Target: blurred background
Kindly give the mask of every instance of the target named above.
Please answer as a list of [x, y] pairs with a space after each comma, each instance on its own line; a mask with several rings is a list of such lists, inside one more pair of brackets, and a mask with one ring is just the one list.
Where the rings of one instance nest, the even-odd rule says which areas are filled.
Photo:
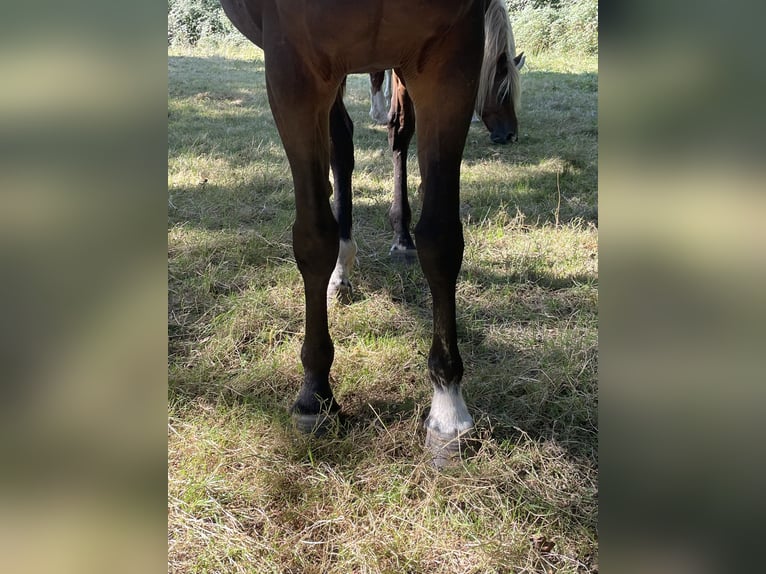
[[753, 525], [764, 509], [759, 484], [764, 460], [760, 439], [764, 434], [764, 327], [766, 316], [764, 246], [766, 242], [764, 176], [763, 110], [760, 104], [764, 78], [756, 27], [763, 17], [763, 4], [740, 2], [725, 6], [714, 2], [602, 3], [600, 14], [600, 158], [599, 166], [601, 266], [599, 352], [601, 486], [600, 495], [601, 566], [604, 571], [647, 572], [734, 572], [754, 567], [758, 560], [751, 550], [755, 532]]
[[11, 572], [147, 572], [162, 567], [166, 549], [163, 521], [166, 477], [165, 430], [166, 301], [165, 214], [166, 83], [164, 11], [153, 2], [109, 3], [87, 1], [73, 2], [4, 3], [0, 11], [0, 259], [2, 263], [2, 353], [0, 541], [4, 570]]

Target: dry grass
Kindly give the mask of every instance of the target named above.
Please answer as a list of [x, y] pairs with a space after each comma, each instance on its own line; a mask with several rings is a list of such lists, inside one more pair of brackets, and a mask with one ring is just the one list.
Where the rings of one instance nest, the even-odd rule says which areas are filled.
[[[169, 572], [447, 572], [591, 572], [597, 570], [597, 349], [596, 60], [569, 62], [539, 56], [522, 74], [524, 93], [520, 142], [512, 147], [494, 147], [482, 127], [472, 126], [465, 152], [462, 197], [466, 250], [458, 291], [459, 338], [466, 369], [464, 394], [477, 422], [477, 445], [460, 466], [437, 474], [423, 457], [421, 422], [430, 400], [425, 358], [430, 342], [430, 296], [418, 266], [399, 267], [386, 256], [391, 237], [386, 218], [393, 178], [384, 129], [369, 123], [366, 77], [351, 77], [347, 103], [356, 128], [355, 233], [360, 247], [353, 304], [331, 308], [330, 322], [337, 353], [332, 374], [337, 398], [351, 419], [347, 431], [317, 440], [292, 433], [286, 410], [298, 390], [303, 322], [302, 284], [291, 251], [292, 189], [289, 171], [266, 103], [262, 56], [254, 47], [226, 47], [169, 53]], [[411, 190], [420, 182], [413, 151], [410, 155]]]

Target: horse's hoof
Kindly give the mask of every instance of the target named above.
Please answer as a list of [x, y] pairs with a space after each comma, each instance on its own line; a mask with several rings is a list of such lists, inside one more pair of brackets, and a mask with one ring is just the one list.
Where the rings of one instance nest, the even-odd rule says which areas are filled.
[[388, 123], [388, 114], [382, 115], [375, 115], [371, 111], [370, 116], [374, 123], [378, 125], [387, 125]]
[[336, 301], [347, 304], [352, 302], [353, 288], [349, 280], [337, 282], [332, 282], [328, 285], [327, 294], [327, 298], [328, 304], [332, 303]]
[[470, 433], [470, 429], [460, 433], [456, 432], [452, 433], [442, 433], [434, 429], [427, 428], [425, 445], [431, 456], [433, 466], [440, 469], [459, 459], [461, 453], [465, 447], [467, 438]]
[[417, 259], [417, 251], [415, 247], [410, 247], [396, 243], [394, 243], [389, 250], [389, 254], [392, 259], [405, 263], [410, 264], [414, 263]]
[[292, 419], [295, 427], [303, 434], [311, 434], [315, 436], [321, 436], [325, 434], [338, 423], [338, 417], [336, 413], [330, 413], [324, 412], [317, 414], [302, 414], [293, 412]]

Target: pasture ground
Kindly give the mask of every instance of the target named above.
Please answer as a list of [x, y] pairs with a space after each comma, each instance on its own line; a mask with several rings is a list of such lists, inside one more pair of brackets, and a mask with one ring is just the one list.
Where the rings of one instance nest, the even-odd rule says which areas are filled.
[[[347, 432], [318, 439], [295, 435], [286, 412], [299, 387], [303, 315], [302, 281], [294, 263], [290, 235], [293, 213], [291, 177], [266, 100], [262, 54], [255, 46], [230, 46], [169, 49], [168, 180], [169, 399], [168, 404], [168, 547], [170, 572], [421, 573], [597, 572], [597, 300], [597, 59], [530, 54], [524, 71], [520, 142], [508, 147], [492, 146], [482, 125], [472, 124], [465, 150], [461, 194], [466, 250], [457, 293], [460, 349], [465, 363], [464, 395], [476, 422], [480, 446], [459, 465], [437, 473], [426, 462], [421, 426], [432, 395], [425, 368], [431, 328], [430, 294], [419, 267], [394, 264], [387, 255], [392, 236], [386, 214], [391, 197], [392, 171], [385, 129], [370, 122], [367, 76], [350, 77], [346, 102], [355, 125], [354, 225], [359, 249], [353, 303], [330, 309], [330, 325], [337, 353], [332, 372], [336, 396], [351, 420]], [[417, 222], [419, 177], [413, 144], [409, 157], [410, 193]]]

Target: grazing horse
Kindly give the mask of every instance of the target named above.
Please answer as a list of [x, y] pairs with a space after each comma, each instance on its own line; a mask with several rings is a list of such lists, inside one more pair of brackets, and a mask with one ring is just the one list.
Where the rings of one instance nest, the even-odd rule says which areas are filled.
[[339, 227], [330, 205], [329, 161], [349, 152], [340, 142], [331, 143], [331, 113], [336, 113], [340, 86], [349, 73], [366, 73], [391, 68], [404, 83], [417, 113], [418, 159], [422, 180], [423, 201], [420, 219], [415, 229], [420, 264], [431, 290], [433, 305], [433, 330], [427, 370], [434, 389], [430, 412], [426, 420], [426, 444], [438, 466], [459, 452], [460, 440], [474, 425], [461, 393], [463, 363], [457, 347], [455, 286], [462, 261], [464, 244], [459, 209], [460, 165], [478, 89], [484, 42], [484, 0], [242, 0], [220, 0], [224, 10], [235, 27], [264, 51], [266, 86], [272, 113], [286, 153], [294, 182], [295, 220], [292, 228], [294, 256], [305, 285], [305, 336], [300, 355], [304, 371], [301, 389], [290, 411], [299, 430], [321, 433], [340, 411], [330, 385], [329, 375], [335, 352], [328, 328], [326, 291], [339, 252]]
[[[487, 128], [493, 143], [504, 144], [518, 139], [518, 127], [517, 116], [520, 104], [520, 91], [519, 72], [526, 61], [523, 53], [516, 54], [515, 41], [510, 20], [503, 0], [488, 0], [485, 15], [485, 47], [480, 86], [475, 108], [474, 121], [482, 120]], [[369, 115], [378, 124], [387, 125], [389, 116], [389, 104], [391, 96], [391, 70], [370, 73], [370, 85], [371, 105]], [[509, 66], [509, 60], [513, 60], [513, 66]]]
[[372, 120], [381, 125], [387, 125], [391, 94], [392, 71], [390, 69], [383, 71], [370, 73], [370, 91], [371, 105], [369, 113]]
[[[484, 46], [479, 85], [474, 111], [482, 120], [489, 131], [492, 142], [503, 144], [519, 139], [517, 114], [520, 106], [520, 71], [525, 61], [523, 52], [517, 55], [512, 28], [504, 0], [487, 0], [484, 16]], [[351, 175], [354, 167], [353, 148], [353, 125], [343, 102], [344, 83], [337, 94], [330, 116], [330, 127], [333, 149], [331, 164], [334, 177], [334, 211], [339, 224], [340, 245], [338, 258], [328, 288], [328, 301], [337, 298], [348, 301], [352, 291], [350, 276], [356, 254], [356, 246], [352, 238], [352, 202]], [[389, 145], [391, 149], [394, 168], [393, 202], [389, 210], [389, 221], [394, 232], [394, 240], [389, 253], [394, 256], [401, 256], [407, 260], [414, 259], [416, 248], [410, 233], [411, 211], [408, 198], [406, 159], [416, 123], [412, 101], [402, 78], [395, 72], [391, 79], [391, 100], [387, 123]], [[382, 99], [385, 83], [384, 72], [370, 73], [372, 100], [371, 117]]]

